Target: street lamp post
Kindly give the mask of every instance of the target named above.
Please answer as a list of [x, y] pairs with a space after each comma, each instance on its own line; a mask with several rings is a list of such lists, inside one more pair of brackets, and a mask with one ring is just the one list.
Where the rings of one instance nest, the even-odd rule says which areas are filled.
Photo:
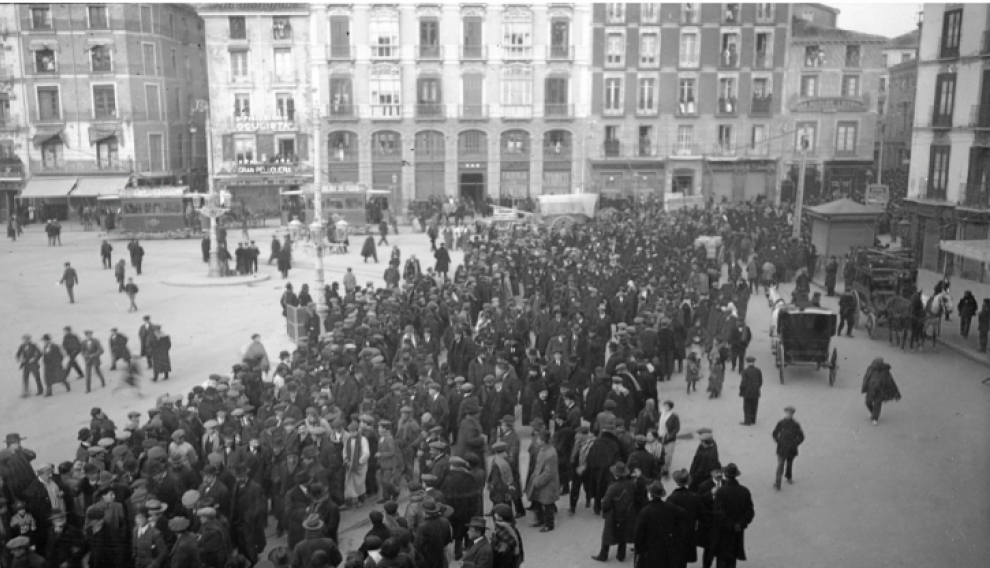
[[219, 256], [219, 246], [217, 234], [218, 220], [227, 210], [221, 206], [220, 198], [215, 188], [214, 179], [212, 136], [212, 132], [209, 105], [207, 101], [199, 99], [191, 111], [196, 112], [202, 112], [205, 116], [205, 126], [207, 157], [207, 175], [208, 195], [205, 205], [200, 209], [200, 213], [210, 218], [210, 246], [208, 266], [208, 278], [223, 277]]
[[810, 147], [810, 137], [807, 128], [803, 128], [799, 131], [800, 149], [800, 163], [798, 184], [796, 193], [793, 229], [792, 237], [796, 239], [801, 239], [801, 231], [805, 185], [806, 161], [808, 151]]
[[313, 188], [314, 210], [314, 217], [310, 226], [316, 256], [315, 263], [315, 288], [313, 297], [316, 305], [316, 309], [320, 322], [325, 321], [328, 313], [328, 309], [324, 292], [325, 286], [324, 263], [324, 248], [325, 232], [331, 229], [325, 226], [323, 217], [322, 186], [321, 141], [323, 136], [322, 119], [319, 106], [312, 108], [311, 122], [314, 141], [309, 145], [313, 148], [314, 180]]

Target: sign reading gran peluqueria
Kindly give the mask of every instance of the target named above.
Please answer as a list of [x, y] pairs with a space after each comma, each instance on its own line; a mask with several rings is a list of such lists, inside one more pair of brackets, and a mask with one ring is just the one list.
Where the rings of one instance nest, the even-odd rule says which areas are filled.
[[234, 171], [236, 174], [245, 175], [292, 175], [295, 173], [295, 166], [286, 164], [248, 164], [246, 165], [237, 165]]

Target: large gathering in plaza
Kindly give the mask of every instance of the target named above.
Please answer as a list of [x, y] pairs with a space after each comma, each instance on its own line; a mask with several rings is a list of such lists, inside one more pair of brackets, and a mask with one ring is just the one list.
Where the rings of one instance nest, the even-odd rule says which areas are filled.
[[[821, 4], [356, 4], [1, 4], [0, 99], [0, 211], [7, 237], [0, 279], [4, 393], [0, 409], [0, 568], [507, 568], [612, 564], [646, 568], [985, 566], [990, 555], [990, 488], [986, 487], [990, 310], [990, 204], [987, 195], [990, 70], [955, 89], [956, 58], [971, 45], [986, 62], [988, 4], [889, 6], [892, 23], [843, 29], [836, 24], [843, 7]], [[968, 129], [954, 127], [952, 100], [977, 93]], [[68, 85], [81, 80], [89, 108], [74, 112]], [[940, 484], [947, 467], [957, 468], [958, 484]], [[867, 6], [848, 13], [880, 20]]]

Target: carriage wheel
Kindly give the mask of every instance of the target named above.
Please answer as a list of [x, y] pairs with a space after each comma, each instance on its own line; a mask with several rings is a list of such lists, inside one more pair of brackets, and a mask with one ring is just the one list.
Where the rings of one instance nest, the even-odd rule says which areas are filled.
[[777, 357], [779, 372], [779, 376], [780, 384], [784, 384], [785, 381], [784, 376], [784, 370], [785, 366], [784, 357], [784, 349], [782, 343], [779, 343], [777, 350]]
[[875, 331], [877, 324], [877, 319], [875, 314], [871, 312], [867, 313], [864, 325], [871, 340], [874, 338]]
[[576, 224], [576, 220], [570, 216], [565, 215], [556, 218], [551, 222], [550, 227], [551, 231], [569, 230]]
[[830, 359], [829, 368], [829, 386], [833, 386], [836, 378], [838, 368], [837, 355], [837, 348], [833, 348], [833, 351]]

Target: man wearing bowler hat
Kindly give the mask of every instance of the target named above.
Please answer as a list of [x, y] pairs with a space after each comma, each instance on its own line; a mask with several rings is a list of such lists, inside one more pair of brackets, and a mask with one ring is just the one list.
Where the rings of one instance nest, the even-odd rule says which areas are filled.
[[635, 520], [634, 537], [635, 555], [634, 568], [674, 568], [680, 558], [680, 544], [677, 538], [677, 528], [684, 520], [685, 513], [679, 508], [662, 500], [667, 494], [660, 480], [656, 480], [648, 488], [649, 503], [639, 512]]
[[484, 517], [473, 517], [467, 525], [468, 535], [468, 540], [472, 543], [463, 556], [462, 568], [493, 568], [493, 550], [488, 540], [485, 535], [487, 527]]
[[746, 356], [747, 368], [743, 371], [740, 386], [740, 395], [743, 399], [744, 420], [740, 425], [748, 426], [755, 425], [761, 388], [763, 383], [762, 373], [760, 369], [755, 366], [755, 357], [751, 356]]
[[712, 545], [717, 564], [720, 568], [735, 568], [738, 560], [746, 560], [744, 541], [745, 530], [752, 522], [755, 516], [753, 501], [749, 490], [738, 483], [737, 478], [742, 474], [735, 463], [731, 463], [723, 468], [724, 480], [720, 482], [715, 490], [713, 501], [714, 517], [712, 531]]
[[317, 551], [322, 551], [326, 554], [330, 566], [337, 566], [343, 559], [341, 554], [333, 539], [324, 536], [324, 523], [317, 514], [312, 514], [304, 521], [302, 526], [305, 531], [305, 539], [295, 545], [293, 551], [297, 566], [310, 566], [309, 561]]

